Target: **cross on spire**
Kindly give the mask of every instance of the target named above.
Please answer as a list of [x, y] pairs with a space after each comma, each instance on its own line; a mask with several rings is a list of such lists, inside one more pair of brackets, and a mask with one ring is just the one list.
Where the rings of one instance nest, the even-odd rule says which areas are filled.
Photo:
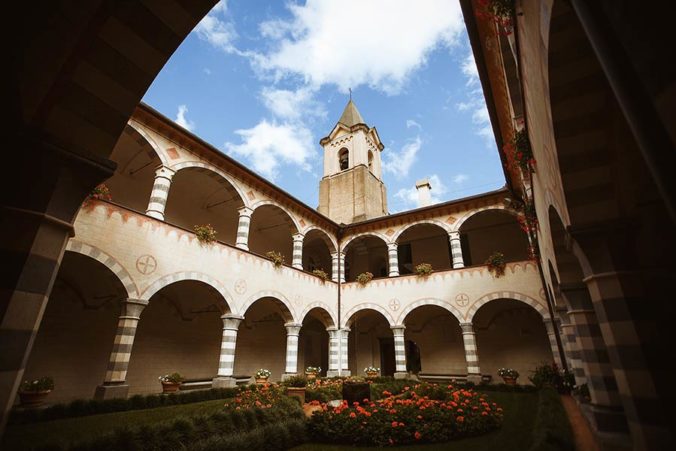
[[352, 98], [352, 91], [351, 87], [347, 89], [349, 89], [349, 99], [351, 102]]

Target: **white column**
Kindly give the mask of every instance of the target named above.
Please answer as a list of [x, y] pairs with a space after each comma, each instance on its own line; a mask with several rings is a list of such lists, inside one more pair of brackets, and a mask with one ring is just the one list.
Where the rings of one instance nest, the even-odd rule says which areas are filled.
[[464, 268], [464, 262], [462, 253], [460, 237], [460, 233], [456, 231], [457, 232], [449, 232], [449, 239], [451, 247], [452, 259], [453, 268]]
[[348, 376], [352, 373], [349, 369], [348, 360], [349, 351], [348, 346], [348, 340], [350, 329], [351, 328], [345, 327], [339, 330], [340, 342], [340, 350], [339, 354], [340, 358], [340, 365], [339, 372], [341, 376]]
[[241, 249], [245, 250], [249, 250], [248, 244], [249, 232], [251, 217], [253, 210], [247, 207], [243, 207], [238, 210], [239, 212], [239, 219], [237, 231], [236, 242], [235, 246]]
[[233, 376], [237, 336], [239, 326], [244, 317], [232, 314], [225, 314], [221, 316], [223, 323], [222, 340], [220, 353], [218, 374], [213, 383], [213, 387], [217, 388], [235, 386], [235, 380], [231, 377]]
[[165, 166], [160, 166], [156, 171], [154, 183], [146, 213], [147, 215], [160, 220], [164, 220], [164, 213], [172, 179], [175, 173], [175, 171]]
[[476, 341], [476, 338], [472, 322], [460, 324], [462, 331], [466, 360], [467, 364], [468, 380], [475, 383], [480, 383], [481, 377]]
[[398, 243], [388, 243], [388, 251], [389, 273], [389, 277], [399, 276], [398, 259]]
[[339, 328], [331, 326], [326, 329], [329, 335], [329, 348], [328, 350], [329, 354], [328, 358], [329, 365], [327, 373], [327, 377], [335, 377], [339, 375], [339, 364], [340, 354], [339, 350], [340, 344], [340, 339]]
[[293, 234], [293, 246], [292, 265], [294, 268], [302, 270], [303, 268], [302, 263], [303, 245], [304, 235], [300, 233]]
[[405, 325], [399, 325], [397, 326], [392, 326], [392, 329], [394, 340], [395, 370], [394, 379], [405, 378], [408, 376], [406, 365], [405, 333]]
[[297, 367], [298, 355], [298, 349], [299, 335], [302, 324], [294, 323], [286, 323], [285, 325], [287, 332], [286, 362], [285, 369], [285, 376], [296, 375], [298, 371]]

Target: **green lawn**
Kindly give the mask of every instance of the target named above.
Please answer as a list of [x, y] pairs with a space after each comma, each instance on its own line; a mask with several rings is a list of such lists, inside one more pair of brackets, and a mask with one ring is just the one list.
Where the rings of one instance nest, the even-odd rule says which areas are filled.
[[92, 438], [120, 427], [149, 425], [162, 422], [183, 416], [193, 416], [218, 412], [223, 406], [226, 401], [222, 399], [202, 402], [149, 409], [87, 416], [50, 421], [8, 426], [3, 438], [0, 449], [19, 450], [56, 443], [63, 445]]
[[[489, 451], [493, 450], [506, 451], [523, 451], [528, 449], [532, 442], [532, 431], [537, 410], [538, 395], [534, 393], [515, 393], [491, 392], [486, 395], [503, 407], [505, 413], [503, 426], [500, 430], [478, 437], [468, 438], [442, 444], [435, 444], [412, 446], [393, 447], [387, 449], [414, 451], [448, 450], [453, 451]], [[306, 444], [292, 449], [296, 451], [328, 451], [363, 450], [374, 448], [363, 448], [322, 444]]]

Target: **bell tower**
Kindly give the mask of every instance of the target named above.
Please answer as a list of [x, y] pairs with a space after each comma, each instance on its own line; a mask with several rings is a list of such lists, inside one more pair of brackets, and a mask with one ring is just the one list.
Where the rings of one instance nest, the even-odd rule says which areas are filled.
[[324, 175], [320, 182], [319, 211], [336, 222], [348, 224], [387, 215], [386, 189], [382, 179], [381, 154], [384, 147], [375, 128], [367, 125], [351, 99], [350, 99], [336, 125], [329, 135], [319, 141], [324, 150]]

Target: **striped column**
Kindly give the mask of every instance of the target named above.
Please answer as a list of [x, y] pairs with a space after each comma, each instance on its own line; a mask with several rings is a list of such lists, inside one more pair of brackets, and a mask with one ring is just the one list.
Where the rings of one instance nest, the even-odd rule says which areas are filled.
[[235, 246], [238, 248], [249, 251], [248, 243], [250, 223], [253, 210], [247, 207], [243, 207], [238, 210], [239, 212], [239, 219], [237, 231], [236, 242]]
[[164, 220], [164, 213], [172, 179], [175, 173], [175, 171], [165, 166], [160, 166], [156, 171], [154, 183], [146, 213], [147, 215], [160, 220]]
[[550, 318], [544, 318], [543, 321], [546, 328], [551, 350], [553, 354], [553, 358], [555, 363], [559, 369], [563, 369], [562, 362], [559, 353], [558, 344], [556, 338], [556, 334], [554, 321]]
[[340, 359], [339, 351], [340, 343], [339, 328], [331, 326], [326, 329], [329, 335], [329, 347], [328, 351], [329, 355], [327, 377], [335, 377], [339, 375], [339, 357]]
[[127, 299], [121, 302], [121, 314], [119, 318], [112, 351], [110, 355], [107, 369], [103, 385], [97, 387], [95, 395], [96, 399], [105, 399], [117, 397], [126, 397], [128, 391], [128, 387], [125, 383], [129, 363], [134, 339], [141, 313], [148, 304], [148, 300]]
[[331, 253], [332, 259], [332, 279], [335, 283], [339, 281], [338, 275], [340, 272], [340, 282], [343, 283], [345, 282], [345, 254], [341, 252]]
[[569, 368], [575, 377], [575, 381], [578, 386], [587, 383], [586, 376], [582, 367], [581, 354], [577, 343], [576, 330], [574, 324], [571, 323], [568, 313], [559, 311], [558, 315], [562, 318], [561, 331], [562, 342], [569, 366]]
[[477, 383], [481, 381], [481, 374], [479, 365], [479, 361], [477, 349], [475, 333], [472, 322], [460, 323], [462, 331], [463, 340], [466, 359], [467, 364], [468, 380]]
[[394, 340], [395, 370], [394, 378], [398, 379], [403, 379], [408, 376], [406, 364], [405, 333], [405, 325], [391, 326]]
[[303, 268], [302, 262], [303, 246], [304, 235], [300, 233], [293, 234], [293, 244], [292, 265], [294, 268], [302, 270]]
[[285, 326], [287, 330], [286, 362], [285, 369], [286, 375], [296, 375], [298, 372], [297, 366], [298, 358], [298, 347], [299, 335], [302, 324], [294, 323], [286, 323]]
[[223, 322], [223, 327], [221, 348], [219, 361], [218, 378], [231, 378], [233, 374], [238, 329], [240, 324], [245, 317], [231, 314], [225, 314], [220, 317]]
[[449, 239], [451, 247], [452, 259], [453, 269], [464, 268], [464, 262], [462, 253], [460, 237], [460, 233], [456, 231], [449, 233]]
[[399, 276], [398, 257], [398, 243], [389, 243], [388, 245], [389, 277]]
[[339, 350], [340, 364], [339, 373], [343, 376], [349, 376], [351, 373], [349, 369], [348, 358], [349, 354], [348, 341], [350, 329], [351, 328], [345, 327], [339, 330], [340, 344]]

